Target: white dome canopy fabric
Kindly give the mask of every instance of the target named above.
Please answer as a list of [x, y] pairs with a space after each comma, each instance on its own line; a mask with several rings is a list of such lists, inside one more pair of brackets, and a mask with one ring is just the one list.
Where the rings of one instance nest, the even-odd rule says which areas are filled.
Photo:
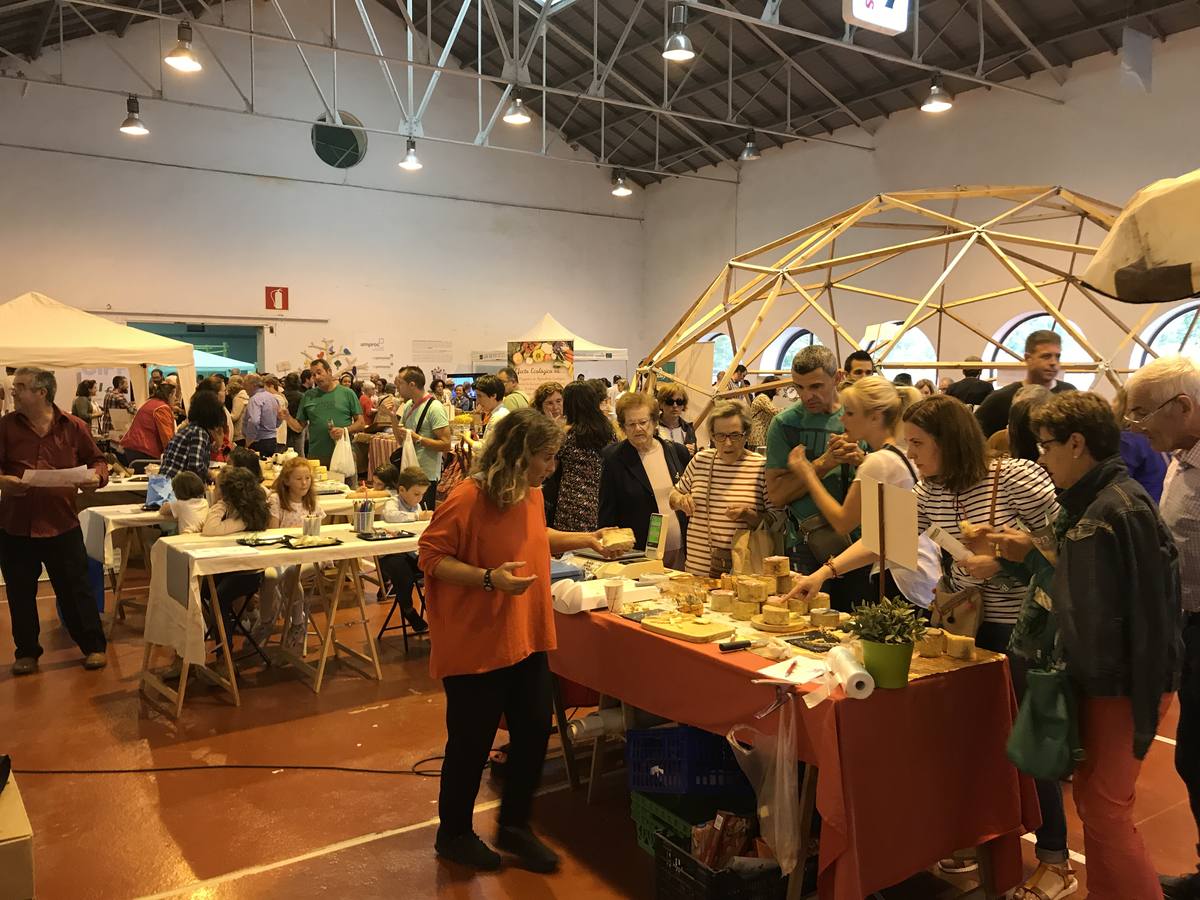
[[60, 302], [40, 293], [29, 292], [0, 305], [0, 365], [13, 367], [30, 366], [52, 369], [72, 369], [94, 367], [128, 367], [140, 397], [144, 399], [149, 368], [156, 365], [177, 367], [182, 394], [188, 399], [195, 388], [194, 348], [191, 344], [126, 326]]

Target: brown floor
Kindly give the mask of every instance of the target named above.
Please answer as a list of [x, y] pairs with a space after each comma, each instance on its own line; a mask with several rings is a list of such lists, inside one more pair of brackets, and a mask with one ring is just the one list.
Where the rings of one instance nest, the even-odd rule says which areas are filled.
[[[561, 761], [549, 763], [535, 826], [564, 856], [563, 872], [549, 879], [513, 869], [478, 877], [435, 861], [431, 847], [436, 821], [437, 779], [402, 775], [240, 770], [120, 775], [18, 775], [34, 830], [38, 898], [179, 896], [201, 898], [436, 897], [457, 898], [649, 898], [653, 896], [653, 861], [636, 846], [622, 772], [601, 781], [595, 805], [566, 788]], [[418, 761], [441, 753], [443, 695], [428, 675], [426, 645], [418, 639], [405, 659], [398, 634], [384, 641], [382, 684], [335, 667], [319, 697], [287, 670], [257, 670], [244, 674], [241, 709], [194, 682], [179, 724], [141, 700], [136, 687], [141, 660], [138, 612], [115, 631], [105, 672], [84, 673], [75, 647], [57, 622], [48, 584], [41, 604], [45, 655], [38, 675], [15, 680], [7, 670], [12, 651], [7, 602], [0, 602], [0, 750], [11, 754], [16, 768], [142, 768], [205, 763], [311, 764], [407, 770]], [[1142, 771], [1137, 807], [1140, 826], [1156, 862], [1167, 872], [1184, 871], [1195, 864], [1195, 830], [1166, 743], [1156, 742]], [[924, 873], [884, 893], [887, 900], [942, 900], [957, 892], [951, 882]], [[485, 779], [476, 829], [485, 839], [493, 833], [495, 792]], [[1068, 799], [1072, 848], [1083, 852], [1081, 827]], [[1174, 736], [1174, 708], [1159, 733]], [[1027, 864], [1033, 865], [1032, 845], [1025, 845]]]

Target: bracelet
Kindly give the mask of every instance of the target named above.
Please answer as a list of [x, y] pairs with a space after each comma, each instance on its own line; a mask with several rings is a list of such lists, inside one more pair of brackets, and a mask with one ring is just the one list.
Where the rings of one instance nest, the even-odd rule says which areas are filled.
[[829, 568], [834, 578], [839, 578], [840, 576], [833, 562], [833, 557], [831, 556], [824, 564], [824, 566]]

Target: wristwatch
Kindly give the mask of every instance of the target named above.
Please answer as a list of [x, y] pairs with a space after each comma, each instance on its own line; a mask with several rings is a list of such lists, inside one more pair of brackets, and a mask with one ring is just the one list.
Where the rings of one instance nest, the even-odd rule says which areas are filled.
[[483, 590], [487, 592], [493, 592], [495, 589], [492, 579], [492, 571], [494, 570], [489, 568], [485, 570], [483, 578]]

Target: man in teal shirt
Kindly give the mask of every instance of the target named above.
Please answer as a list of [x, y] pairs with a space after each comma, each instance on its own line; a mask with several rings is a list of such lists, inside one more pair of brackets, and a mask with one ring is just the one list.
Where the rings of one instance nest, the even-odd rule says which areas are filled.
[[331, 367], [325, 359], [316, 359], [311, 366], [315, 386], [306, 392], [300, 402], [295, 419], [289, 416], [289, 424], [298, 432], [306, 424], [310, 425], [308, 451], [309, 457], [319, 459], [323, 465], [328, 466], [336, 443], [345, 431], [354, 434], [367, 428], [358, 397], [353, 390], [339, 384], [334, 378]]
[[[864, 458], [861, 449], [843, 438], [842, 407], [836, 390], [841, 376], [832, 352], [824, 346], [814, 345], [803, 349], [793, 360], [792, 380], [799, 397], [799, 401], [773, 419], [767, 434], [766, 476], [768, 496], [773, 506], [787, 509], [789, 514], [789, 552], [794, 570], [808, 575], [825, 563], [826, 559], [816, 559], [796, 525], [821, 515], [803, 481], [789, 470], [789, 456], [794, 452], [802, 452], [808, 457], [831, 495], [842, 502], [854, 477], [853, 469]], [[866, 584], [865, 570], [829, 582], [829, 592], [836, 606], [845, 610], [864, 599]]]
[[396, 377], [397, 394], [406, 401], [400, 410], [398, 420], [392, 426], [393, 435], [402, 446], [407, 435], [411, 434], [418, 463], [429, 480], [429, 487], [423, 502], [426, 509], [433, 510], [436, 504], [437, 489], [442, 469], [442, 456], [452, 449], [451, 430], [448, 415], [444, 406], [436, 397], [426, 391], [426, 375], [420, 367], [408, 366]]

